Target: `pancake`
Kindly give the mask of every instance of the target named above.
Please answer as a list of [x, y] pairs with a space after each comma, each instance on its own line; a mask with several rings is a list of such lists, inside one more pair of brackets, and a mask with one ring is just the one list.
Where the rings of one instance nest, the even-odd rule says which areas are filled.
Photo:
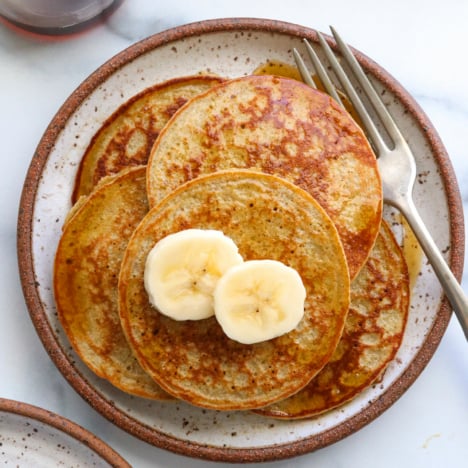
[[220, 170], [236, 168], [247, 168], [280, 176], [309, 192], [322, 206], [336, 225], [345, 250], [351, 278], [355, 277], [365, 262], [378, 234], [382, 212], [382, 189], [376, 159], [363, 132], [348, 113], [327, 95], [295, 80], [265, 75], [244, 77], [225, 82], [194, 98], [176, 114], [166, 126], [153, 146], [148, 164], [147, 181], [148, 200], [151, 208], [179, 185], [198, 176]]
[[219, 77], [199, 75], [177, 78], [156, 85], [146, 89], [133, 97], [115, 111], [105, 122], [92, 139], [80, 164], [75, 183], [72, 199], [73, 204], [82, 195], [88, 195], [98, 180], [105, 176], [117, 173], [126, 166], [146, 165], [152, 144], [161, 130], [176, 110], [194, 96], [223, 81]]
[[[119, 307], [123, 330], [141, 365], [167, 392], [196, 406], [221, 410], [243, 410], [263, 406], [295, 393], [310, 381], [329, 360], [340, 338], [349, 306], [349, 276], [344, 252], [335, 227], [325, 212], [307, 192], [278, 177], [246, 170], [234, 170], [214, 173], [188, 182], [177, 189], [151, 210], [132, 235], [123, 258], [119, 280]], [[196, 321], [176, 321], [164, 316], [150, 305], [144, 286], [144, 271], [147, 255], [157, 241], [172, 233], [191, 228], [220, 230], [234, 241], [244, 259], [277, 259], [299, 272], [307, 292], [304, 317], [294, 330], [277, 338], [252, 345], [241, 344], [228, 338], [214, 317]]]
[[387, 224], [383, 222], [374, 248], [366, 264], [351, 285], [351, 303], [343, 334], [337, 348], [330, 361], [318, 375], [301, 391], [289, 398], [257, 411], [261, 415], [287, 419], [310, 417], [334, 408], [350, 400], [376, 381], [390, 362], [394, 358], [402, 340], [407, 319], [409, 303], [409, 283], [407, 267], [400, 248]]
[[103, 179], [96, 190], [87, 197], [82, 197], [78, 206], [66, 221], [56, 254], [54, 269], [54, 291], [59, 319], [75, 351], [93, 372], [109, 381], [115, 386], [128, 393], [154, 399], [166, 399], [170, 398], [141, 368], [128, 345], [122, 330], [118, 313], [117, 288], [121, 260], [129, 237], [148, 210], [145, 188], [145, 167], [140, 167], [127, 170], [118, 175]]

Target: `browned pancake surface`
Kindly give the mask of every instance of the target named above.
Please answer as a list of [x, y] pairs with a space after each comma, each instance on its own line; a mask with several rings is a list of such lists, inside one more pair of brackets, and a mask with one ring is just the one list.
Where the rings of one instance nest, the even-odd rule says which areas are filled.
[[146, 89], [130, 99], [109, 117], [93, 138], [85, 153], [80, 165], [75, 184], [72, 200], [74, 202], [82, 195], [88, 194], [102, 177], [116, 173], [126, 167], [146, 164], [154, 141], [164, 126], [174, 113], [192, 97], [206, 90], [222, 81], [219, 77], [201, 75], [173, 79]]
[[67, 221], [56, 253], [54, 273], [54, 291], [59, 318], [70, 341], [79, 356], [96, 374], [108, 380], [117, 387], [129, 393], [150, 398], [161, 399], [170, 398], [140, 367], [125, 339], [119, 319], [117, 297], [118, 276], [122, 257], [131, 234], [148, 210], [145, 189], [145, 167], [132, 169], [102, 181], [98, 189], [82, 201]]
[[343, 334], [337, 348], [330, 361], [316, 377], [302, 390], [293, 396], [258, 411], [260, 414], [285, 419], [310, 417], [336, 407], [350, 400], [374, 382], [394, 357], [401, 343], [407, 319], [409, 303], [409, 282], [406, 264], [400, 249], [387, 225], [383, 223], [374, 248], [366, 264], [351, 285], [351, 303]]
[[[249, 171], [228, 171], [201, 177], [182, 186], [151, 210], [136, 230], [129, 243], [122, 264], [119, 282], [120, 312], [123, 327], [130, 344], [144, 369], [168, 392], [195, 405], [215, 409], [248, 409], [262, 406], [292, 394], [304, 386], [329, 360], [340, 338], [349, 304], [349, 277], [344, 253], [335, 227], [321, 207], [303, 190], [277, 177]], [[214, 317], [197, 321], [176, 321], [164, 316], [150, 306], [143, 282], [146, 257], [155, 243], [169, 234], [190, 228], [218, 229], [233, 239], [244, 259], [269, 259], [278, 260], [296, 269], [302, 277], [307, 293], [304, 317], [296, 329], [275, 339], [251, 345], [242, 344], [228, 339]]]
[[219, 170], [235, 168], [250, 168], [282, 177], [308, 191], [322, 206], [334, 222], [340, 235], [348, 261], [350, 274], [353, 279], [364, 263], [375, 241], [380, 225], [382, 206], [381, 182], [375, 157], [363, 132], [347, 112], [342, 109], [327, 95], [291, 79], [269, 76], [249, 76], [226, 82], [193, 99], [179, 111], [161, 133], [152, 150], [148, 166], [147, 190], [150, 206], [154, 205], [179, 185], [198, 176]]

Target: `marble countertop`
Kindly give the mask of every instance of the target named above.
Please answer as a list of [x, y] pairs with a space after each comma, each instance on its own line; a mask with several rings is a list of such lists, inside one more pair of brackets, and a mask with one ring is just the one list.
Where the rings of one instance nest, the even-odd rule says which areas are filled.
[[[432, 121], [447, 149], [458, 178], [465, 210], [468, 206], [468, 164], [466, 138], [468, 126], [468, 66], [464, 51], [468, 40], [468, 3], [463, 0], [427, 0], [380, 2], [368, 0], [287, 1], [217, 2], [208, 0], [159, 2], [127, 0], [107, 21], [79, 34], [58, 39], [23, 34], [0, 22], [0, 150], [2, 163], [0, 209], [1, 262], [0, 325], [0, 397], [23, 401], [61, 414], [96, 434], [136, 467], [206, 467], [208, 462], [191, 459], [156, 448], [131, 436], [98, 414], [72, 389], [51, 361], [36, 333], [24, 302], [18, 274], [16, 251], [16, 227], [19, 201], [24, 179], [34, 151], [47, 125], [63, 102], [90, 73], [115, 54], [144, 37], [176, 25], [205, 19], [225, 17], [250, 17], [278, 19], [326, 31], [332, 23], [351, 44], [372, 58], [394, 76], [413, 96]], [[438, 349], [422, 374], [400, 399], [377, 419], [356, 433], [326, 448], [294, 459], [257, 465], [276, 467], [441, 467], [464, 467], [468, 458], [468, 347], [459, 325], [453, 317]], [[465, 273], [463, 285], [468, 292], [468, 277]]]

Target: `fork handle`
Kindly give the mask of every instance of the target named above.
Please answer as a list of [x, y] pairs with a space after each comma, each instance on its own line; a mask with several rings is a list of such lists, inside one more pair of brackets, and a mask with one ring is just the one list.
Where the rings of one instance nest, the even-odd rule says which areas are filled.
[[434, 241], [420, 216], [412, 199], [408, 197], [400, 200], [397, 207], [402, 212], [413, 231], [429, 261], [433, 268], [435, 273], [439, 280], [457, 318], [460, 323], [466, 338], [468, 341], [468, 299], [459, 283], [448, 266]]

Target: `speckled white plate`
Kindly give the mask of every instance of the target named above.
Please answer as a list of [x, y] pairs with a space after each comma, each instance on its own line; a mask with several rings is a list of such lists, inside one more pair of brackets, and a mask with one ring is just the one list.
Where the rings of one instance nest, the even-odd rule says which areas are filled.
[[[131, 96], [153, 84], [174, 77], [209, 71], [225, 76], [234, 77], [249, 74], [269, 59], [293, 64], [292, 47], [303, 49], [301, 38], [307, 36], [314, 44], [317, 39], [314, 31], [304, 27], [275, 21], [252, 19], [227, 19], [208, 21], [179, 27], [156, 35], [136, 44], [111, 59], [90, 76], [66, 101], [48, 127], [33, 158], [25, 183], [18, 224], [18, 251], [23, 289], [33, 322], [49, 354], [66, 379], [91, 405], [120, 427], [154, 445], [191, 456], [224, 461], [258, 461], [280, 459], [308, 452], [332, 443], [357, 430], [374, 419], [393, 403], [415, 380], [435, 351], [450, 318], [450, 309], [443, 300], [442, 289], [424, 258], [412, 294], [410, 316], [401, 349], [379, 382], [346, 405], [312, 420], [294, 421], [276, 421], [248, 413], [206, 411], [180, 403], [158, 403], [126, 395], [89, 371], [75, 355], [57, 319], [51, 284], [53, 259], [62, 224], [70, 206], [70, 196], [78, 163], [92, 136], [108, 116]], [[404, 89], [385, 71], [358, 51], [357, 56], [395, 117], [416, 156], [418, 171], [418, 182], [415, 189], [415, 203], [456, 276], [461, 277], [463, 257], [463, 221], [460, 197], [450, 161], [431, 123]], [[385, 216], [395, 225], [401, 223], [395, 211], [386, 210]]]
[[122, 468], [131, 467], [122, 457], [100, 439], [80, 426], [52, 412], [21, 402], [0, 398], [0, 465], [5, 466], [48, 468], [53, 466], [76, 467], [105, 467], [118, 466]]

